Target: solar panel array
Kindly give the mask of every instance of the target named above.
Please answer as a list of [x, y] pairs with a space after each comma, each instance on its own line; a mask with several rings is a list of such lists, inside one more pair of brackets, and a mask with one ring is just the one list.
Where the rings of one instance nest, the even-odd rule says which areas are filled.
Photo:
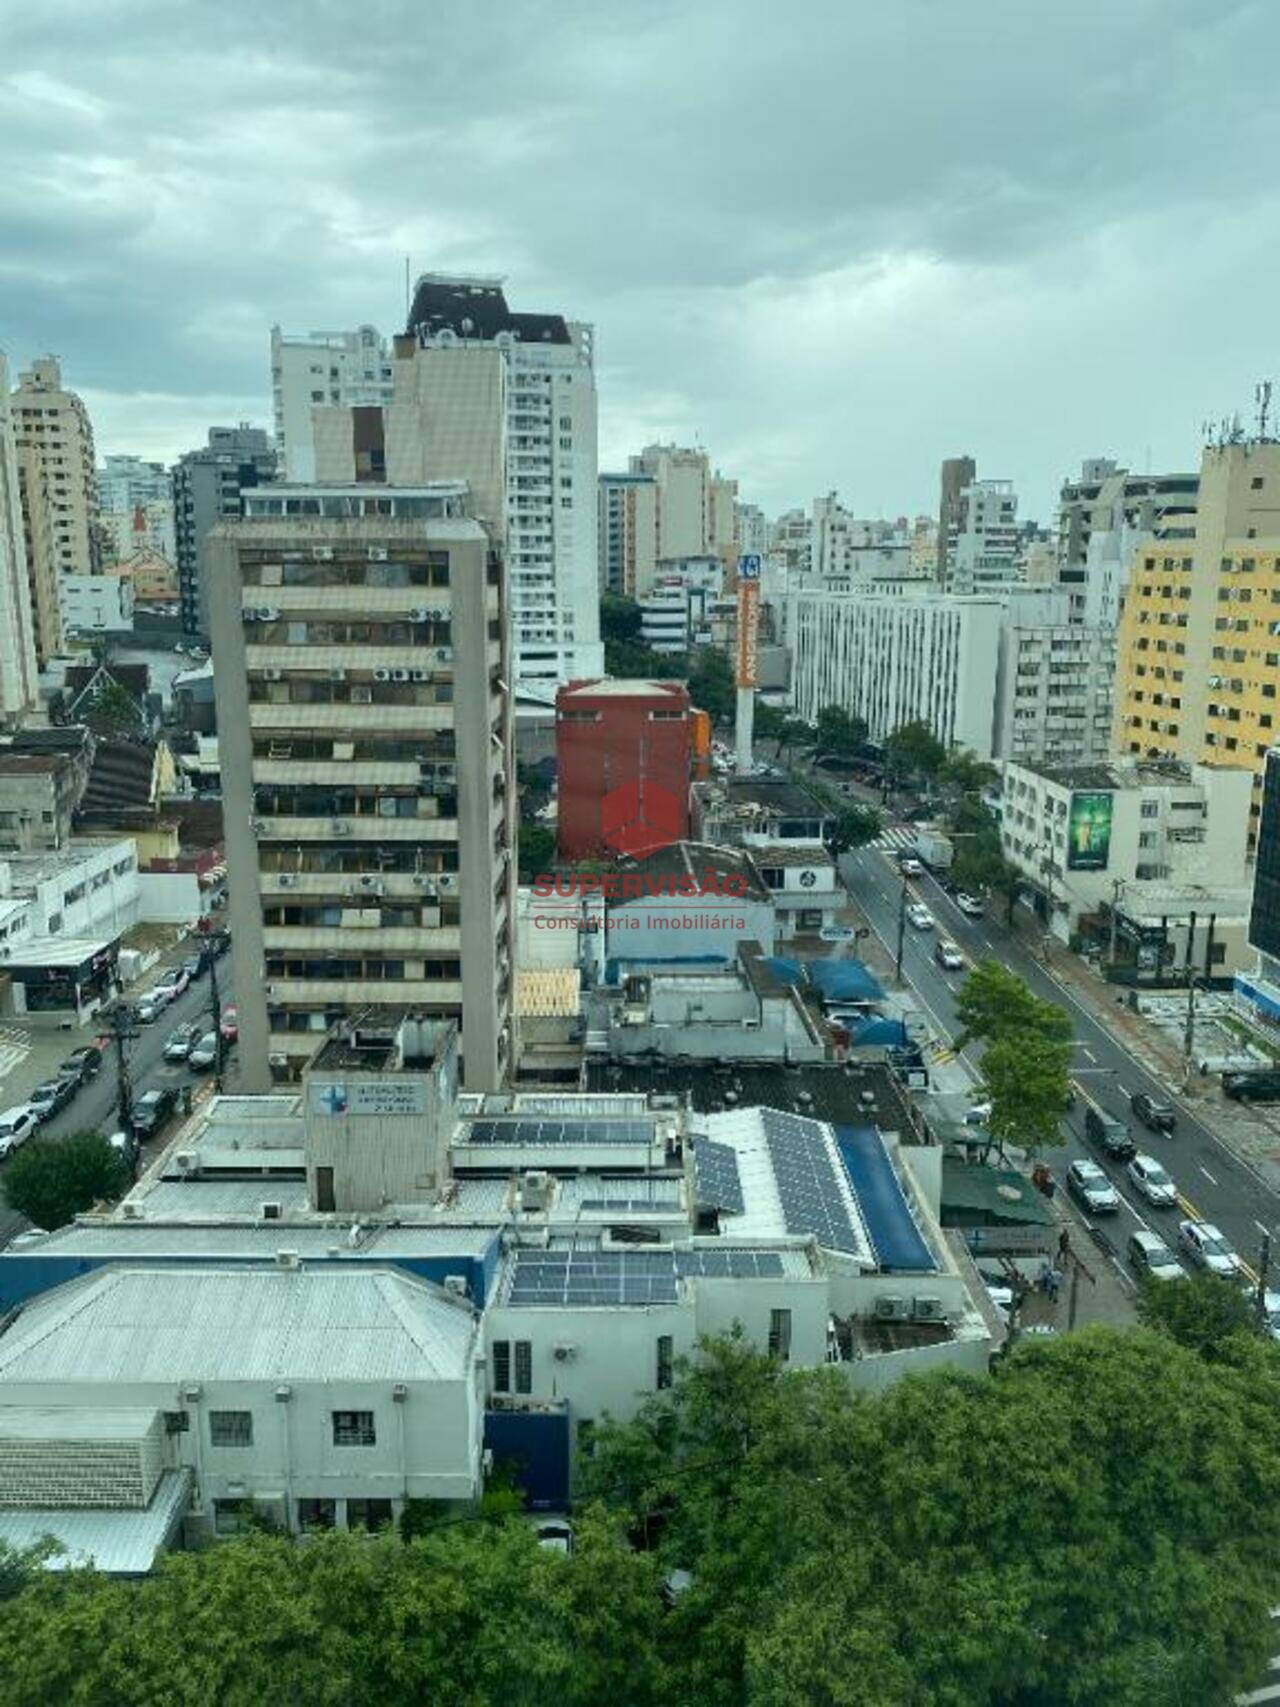
[[677, 1278], [780, 1278], [784, 1271], [779, 1253], [743, 1250], [668, 1252], [607, 1252], [590, 1248], [581, 1250], [546, 1250], [517, 1252], [508, 1303], [517, 1306], [603, 1306], [665, 1304], [677, 1302]]
[[716, 1209], [726, 1213], [742, 1213], [745, 1207], [743, 1191], [736, 1153], [731, 1146], [703, 1137], [694, 1137], [693, 1146], [696, 1202], [699, 1208]]
[[838, 1179], [821, 1126], [817, 1122], [777, 1110], [760, 1110], [788, 1233], [814, 1235], [820, 1244], [832, 1250], [861, 1251], [863, 1246], [839, 1189]]
[[465, 1141], [474, 1144], [513, 1145], [533, 1147], [605, 1144], [651, 1144], [654, 1138], [655, 1124], [652, 1120], [603, 1120], [590, 1122], [552, 1119], [510, 1119], [506, 1120], [477, 1120], [470, 1124]]

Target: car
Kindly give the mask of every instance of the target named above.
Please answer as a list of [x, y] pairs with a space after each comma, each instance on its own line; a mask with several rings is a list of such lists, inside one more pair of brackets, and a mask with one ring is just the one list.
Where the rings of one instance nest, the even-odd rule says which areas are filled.
[[35, 1112], [41, 1124], [52, 1118], [73, 1099], [79, 1086], [77, 1081], [66, 1078], [55, 1078], [37, 1085], [28, 1097], [28, 1104]]
[[165, 1009], [172, 999], [172, 994], [166, 989], [158, 986], [140, 997], [136, 1005], [136, 1013], [139, 1023], [148, 1024], [155, 1020]]
[[209, 1031], [203, 1035], [191, 1050], [187, 1057], [187, 1066], [194, 1071], [206, 1071], [217, 1064], [220, 1042], [217, 1032]]
[[989, 1119], [992, 1111], [992, 1103], [988, 1100], [971, 1106], [963, 1115], [963, 1124], [974, 1126], [984, 1126]]
[[62, 1063], [57, 1070], [57, 1077], [72, 1079], [78, 1084], [82, 1083], [95, 1076], [102, 1066], [103, 1058], [103, 1050], [95, 1045], [85, 1045], [73, 1051]]
[[923, 876], [924, 869], [920, 861], [914, 854], [904, 853], [898, 855], [899, 870], [904, 877], [915, 878]]
[[1173, 1207], [1177, 1203], [1178, 1192], [1174, 1181], [1158, 1160], [1145, 1154], [1138, 1154], [1128, 1164], [1127, 1170], [1128, 1176], [1135, 1189], [1153, 1206], [1161, 1208]]
[[196, 1022], [178, 1026], [168, 1037], [163, 1047], [163, 1057], [166, 1061], [182, 1062], [187, 1060], [193, 1047], [198, 1044], [204, 1034], [204, 1027]]
[[854, 939], [856, 935], [855, 929], [849, 925], [829, 924], [821, 927], [819, 934], [820, 940], [830, 943], [840, 943], [849, 941]]
[[180, 968], [187, 976], [189, 982], [193, 981], [199, 977], [205, 969], [207, 964], [203, 951], [200, 953], [190, 957], [183, 961]]
[[153, 1137], [160, 1131], [175, 1109], [177, 1101], [176, 1091], [168, 1086], [148, 1091], [136, 1100], [132, 1109], [134, 1131], [140, 1139]]
[[1145, 1092], [1138, 1092], [1131, 1095], [1130, 1106], [1133, 1113], [1149, 1130], [1168, 1133], [1175, 1129], [1177, 1118], [1175, 1109], [1169, 1104], [1160, 1102]]
[[934, 929], [934, 920], [927, 907], [920, 903], [914, 903], [906, 909], [906, 916], [914, 928], [924, 931]]
[[1188, 1219], [1180, 1222], [1178, 1229], [1179, 1241], [1194, 1265], [1209, 1272], [1234, 1279], [1240, 1273], [1240, 1259], [1218, 1228], [1211, 1223]]
[[1085, 1134], [1089, 1141], [1111, 1158], [1121, 1161], [1128, 1161], [1136, 1155], [1136, 1145], [1124, 1123], [1104, 1111], [1092, 1102], [1088, 1102], [1085, 1111]]
[[1271, 1101], [1280, 1100], [1280, 1070], [1253, 1069], [1224, 1073], [1222, 1081], [1223, 1094], [1232, 1100], [1245, 1101]]
[[1130, 1264], [1137, 1272], [1158, 1280], [1184, 1279], [1184, 1272], [1170, 1248], [1157, 1234], [1141, 1228], [1130, 1236], [1127, 1247], [1127, 1257]]
[[984, 904], [981, 899], [966, 891], [960, 890], [954, 896], [956, 906], [969, 917], [979, 918], [984, 915]]
[[238, 1010], [235, 1004], [229, 1004], [222, 1008], [220, 1018], [220, 1031], [225, 1044], [234, 1044], [238, 1038]]
[[39, 1118], [35, 1110], [27, 1104], [21, 1104], [10, 1108], [0, 1115], [0, 1158], [6, 1157], [16, 1148], [27, 1141], [38, 1127]]
[[179, 965], [168, 969], [162, 976], [155, 987], [156, 990], [166, 989], [170, 992], [169, 999], [171, 1000], [184, 993], [189, 986], [190, 978], [184, 966]]
[[107, 1140], [110, 1146], [131, 1163], [138, 1150], [137, 1140], [122, 1130], [118, 1130], [111, 1133]]
[[1067, 1185], [1070, 1192], [1089, 1212], [1097, 1214], [1118, 1213], [1120, 1206], [1120, 1197], [1099, 1164], [1086, 1159], [1071, 1162], [1067, 1170]]
[[947, 971], [959, 971], [964, 969], [966, 964], [963, 954], [955, 943], [948, 939], [941, 939], [935, 945], [933, 957], [938, 966]]

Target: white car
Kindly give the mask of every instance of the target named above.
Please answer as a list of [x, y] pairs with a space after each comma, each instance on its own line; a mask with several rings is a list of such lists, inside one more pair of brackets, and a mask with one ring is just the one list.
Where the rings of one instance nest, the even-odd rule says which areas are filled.
[[1145, 1154], [1138, 1154], [1128, 1163], [1127, 1172], [1133, 1186], [1152, 1206], [1162, 1208], [1173, 1207], [1177, 1201], [1177, 1188], [1171, 1176], [1155, 1158]]
[[906, 916], [914, 928], [924, 931], [932, 929], [934, 925], [933, 917], [927, 908], [921, 903], [913, 903], [906, 909]]
[[167, 990], [171, 1000], [184, 993], [189, 986], [190, 976], [184, 967], [179, 966], [171, 968], [165, 972], [156, 987], [156, 991]]
[[37, 1129], [40, 1120], [37, 1111], [28, 1104], [13, 1106], [0, 1115], [0, 1158], [7, 1157], [12, 1151], [25, 1142]]
[[1209, 1272], [1230, 1278], [1236, 1277], [1240, 1271], [1240, 1259], [1223, 1235], [1213, 1224], [1194, 1220], [1185, 1220], [1179, 1223], [1179, 1240], [1193, 1264]]
[[968, 916], [976, 918], [984, 916], [984, 905], [981, 899], [963, 891], [956, 893], [955, 900], [956, 906]]
[[820, 940], [830, 943], [840, 943], [849, 941], [854, 939], [856, 934], [855, 929], [851, 926], [836, 924], [829, 924], [821, 927], [819, 933]]
[[992, 1110], [992, 1103], [988, 1100], [972, 1106], [966, 1111], [963, 1117], [963, 1124], [973, 1126], [983, 1126], [989, 1120]]
[[1079, 1159], [1071, 1163], [1067, 1171], [1067, 1187], [1086, 1210], [1092, 1213], [1116, 1213], [1120, 1207], [1120, 1198], [1104, 1172], [1096, 1163], [1086, 1159]]
[[923, 867], [920, 861], [913, 856], [904, 855], [899, 857], [898, 863], [900, 872], [904, 877], [917, 878], [923, 876]]
[[136, 1011], [139, 1022], [145, 1024], [152, 1022], [163, 1012], [173, 998], [172, 994], [166, 987], [159, 986], [143, 995], [136, 1004]]
[[1156, 1280], [1184, 1279], [1184, 1272], [1169, 1247], [1154, 1233], [1141, 1228], [1130, 1236], [1128, 1247], [1128, 1259], [1131, 1265], [1138, 1273], [1147, 1275]]

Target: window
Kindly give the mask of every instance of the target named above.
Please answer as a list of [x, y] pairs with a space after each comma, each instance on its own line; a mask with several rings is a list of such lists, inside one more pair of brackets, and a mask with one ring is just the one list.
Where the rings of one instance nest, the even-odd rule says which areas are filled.
[[334, 1170], [332, 1166], [317, 1166], [315, 1183], [316, 1195], [316, 1208], [318, 1212], [333, 1212], [335, 1208], [334, 1187]]
[[253, 1418], [251, 1412], [238, 1410], [210, 1410], [209, 1415], [210, 1445], [216, 1447], [250, 1447], [253, 1443]]
[[1142, 801], [1140, 810], [1142, 818], [1153, 818], [1158, 816], [1159, 812], [1159, 802], [1152, 800]]
[[1141, 848], [1149, 848], [1154, 847], [1157, 843], [1158, 839], [1156, 834], [1152, 832], [1144, 832], [1139, 835], [1138, 841]]
[[532, 1389], [532, 1373], [531, 1342], [518, 1340], [515, 1344], [515, 1387], [518, 1394], [530, 1394]]
[[493, 1391], [499, 1393], [510, 1392], [510, 1341], [494, 1341], [492, 1350], [493, 1372]]
[[669, 1389], [673, 1383], [673, 1338], [669, 1335], [658, 1336], [656, 1352], [656, 1386], [658, 1390]]
[[241, 1532], [248, 1528], [252, 1512], [250, 1501], [239, 1499], [235, 1500], [214, 1500], [214, 1533], [221, 1536], [233, 1535]]
[[336, 1500], [324, 1498], [299, 1498], [297, 1508], [298, 1522], [302, 1529], [333, 1529], [336, 1524]]
[[791, 1340], [791, 1311], [787, 1309], [775, 1309], [770, 1312], [770, 1322], [768, 1342], [769, 1355], [785, 1362], [789, 1359]]
[[338, 1446], [372, 1446], [376, 1444], [374, 1413], [370, 1411], [343, 1411], [332, 1412], [333, 1445]]
[[370, 1498], [355, 1498], [346, 1500], [346, 1519], [348, 1529], [362, 1528], [371, 1532], [388, 1527], [392, 1524], [394, 1517], [393, 1505], [390, 1499]]

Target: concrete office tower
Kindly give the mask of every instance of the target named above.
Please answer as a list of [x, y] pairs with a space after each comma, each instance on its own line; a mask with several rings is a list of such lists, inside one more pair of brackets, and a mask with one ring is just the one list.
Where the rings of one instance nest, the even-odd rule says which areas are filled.
[[274, 478], [277, 466], [275, 451], [267, 431], [242, 423], [236, 427], [209, 428], [207, 446], [184, 454], [172, 471], [181, 626], [185, 635], [207, 637], [209, 630], [206, 588], [210, 532], [220, 521], [240, 515], [242, 493]]
[[1113, 742], [1116, 753], [1250, 767], [1256, 773], [1250, 820], [1257, 825], [1266, 752], [1275, 739], [1280, 707], [1280, 636], [1275, 632], [1280, 601], [1280, 442], [1253, 442], [1207, 446], [1202, 457], [1194, 538], [1139, 543], [1131, 565], [1118, 634]]
[[668, 445], [651, 445], [629, 460], [632, 473], [652, 475], [656, 484], [657, 521], [656, 550], [657, 558], [696, 557], [714, 551], [714, 523], [711, 489], [714, 477], [705, 451]]
[[515, 825], [504, 576], [500, 550], [469, 512], [465, 487], [456, 482], [417, 487], [269, 487], [245, 493], [243, 518], [218, 525], [210, 541], [209, 590], [243, 1083], [252, 1090], [295, 1079], [319, 1038], [341, 1017], [387, 1002], [425, 1016], [461, 1019], [465, 1088], [495, 1089], [513, 1060], [511, 1013]]
[[18, 445], [27, 448], [43, 472], [51, 514], [51, 531], [48, 543], [54, 574], [95, 574], [101, 570], [93, 431], [85, 405], [77, 394], [63, 387], [59, 360], [44, 356], [23, 373], [12, 397], [13, 422]]
[[171, 473], [164, 465], [129, 455], [108, 456], [96, 474], [102, 537], [108, 563], [119, 561], [140, 550], [160, 555], [172, 563], [177, 560]]
[[657, 558], [657, 483], [654, 476], [641, 473], [601, 473], [598, 480], [598, 560], [601, 591], [639, 600], [654, 584]]
[[4, 355], [0, 352], [0, 720], [8, 725], [39, 707], [37, 663], [16, 442], [11, 410], [8, 368]]
[[1139, 542], [1147, 538], [1162, 542], [1194, 540], [1200, 477], [1192, 473], [1137, 475], [1107, 459], [1097, 458], [1084, 461], [1079, 478], [1064, 483], [1060, 493], [1057, 550], [1057, 579], [1070, 593], [1072, 620], [1114, 627], [1118, 622], [1129, 566]]
[[946, 589], [958, 594], [986, 593], [1008, 587], [1019, 579], [1022, 544], [1017, 521], [1017, 498], [1011, 482], [999, 480], [975, 480], [961, 490], [955, 512], [955, 522], [947, 544]]
[[[558, 315], [515, 312], [508, 307], [500, 279], [428, 274], [418, 279], [409, 316], [409, 330], [428, 351], [476, 345], [499, 349], [506, 364], [506, 532], [517, 695], [526, 710], [551, 710], [559, 681], [602, 673], [597, 562], [597, 415], [593, 328]], [[436, 477], [449, 478], [455, 471], [439, 467]]]
[[386, 341], [373, 326], [365, 325], [354, 331], [311, 333], [305, 336], [287, 335], [276, 324], [271, 331], [271, 360], [275, 443], [282, 478], [293, 484], [317, 479], [311, 415], [316, 406], [375, 407], [390, 403], [392, 391], [391, 355]]
[[55, 546], [54, 517], [43, 460], [31, 446], [19, 443], [16, 452], [29, 596], [37, 658], [41, 667], [62, 651], [63, 631]]
[[735, 507], [736, 542], [739, 552], [764, 556], [769, 552], [771, 530], [769, 522], [762, 509], [754, 504], [738, 502]]
[[941, 466], [939, 511], [937, 541], [937, 576], [940, 582], [947, 578], [949, 543], [954, 533], [959, 531], [962, 517], [961, 494], [976, 480], [976, 462], [971, 456], [945, 459]]

